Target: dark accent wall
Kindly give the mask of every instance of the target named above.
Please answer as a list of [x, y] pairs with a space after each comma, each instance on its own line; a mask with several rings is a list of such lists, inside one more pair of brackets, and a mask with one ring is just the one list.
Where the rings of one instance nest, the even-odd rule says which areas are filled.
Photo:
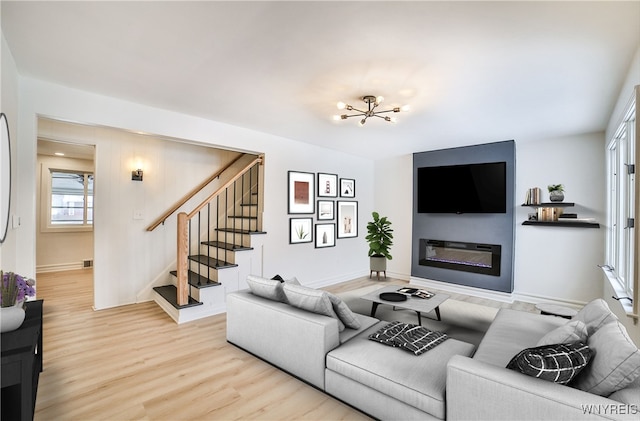
[[[515, 190], [515, 142], [510, 140], [486, 144], [417, 153], [413, 155], [413, 219], [411, 275], [416, 277], [509, 293], [513, 291], [513, 285]], [[505, 214], [443, 214], [417, 213], [417, 169], [422, 167], [493, 162], [506, 161], [507, 191], [507, 208]], [[500, 245], [502, 249], [501, 258], [501, 272], [499, 276], [480, 274], [419, 265], [420, 238], [431, 239], [480, 243]]]

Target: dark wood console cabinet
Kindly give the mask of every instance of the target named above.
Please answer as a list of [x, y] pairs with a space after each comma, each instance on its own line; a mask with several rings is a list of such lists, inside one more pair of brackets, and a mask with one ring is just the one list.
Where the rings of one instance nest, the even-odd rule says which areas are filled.
[[26, 302], [25, 322], [15, 331], [2, 333], [0, 338], [1, 346], [1, 383], [2, 391], [1, 420], [33, 420], [34, 414], [39, 375], [43, 368], [43, 348], [42, 344], [43, 332], [42, 324], [43, 300]]

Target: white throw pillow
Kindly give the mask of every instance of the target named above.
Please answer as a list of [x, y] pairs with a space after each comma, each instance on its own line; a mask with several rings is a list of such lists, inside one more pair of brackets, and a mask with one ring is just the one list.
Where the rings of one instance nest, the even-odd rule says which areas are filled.
[[611, 311], [606, 302], [602, 299], [595, 299], [584, 306], [576, 315], [572, 317], [572, 320], [579, 320], [586, 324], [588, 336], [590, 336], [596, 332], [600, 327], [610, 322], [619, 320]]
[[283, 283], [277, 280], [267, 279], [252, 275], [247, 275], [247, 283], [251, 292], [255, 295], [272, 300], [286, 303], [287, 299], [283, 290]]
[[640, 375], [640, 352], [628, 335], [626, 329], [618, 320], [601, 326], [594, 334], [588, 337], [588, 347], [593, 350], [595, 354], [589, 364], [577, 377], [571, 385], [575, 388], [606, 397], [613, 393], [626, 387], [637, 379]]
[[351, 310], [342, 300], [342, 299], [335, 295], [328, 292], [328, 296], [332, 304], [333, 308], [339, 319], [343, 322], [346, 327], [353, 329], [358, 329], [362, 326], [359, 320]]
[[536, 346], [540, 346], [556, 344], [563, 344], [577, 342], [587, 343], [587, 327], [581, 320], [573, 320], [549, 332], [539, 340]]
[[304, 310], [334, 318], [338, 321], [339, 331], [342, 332], [345, 328], [345, 326], [335, 312], [327, 291], [318, 290], [300, 285], [296, 285], [291, 283], [284, 283], [284, 293], [290, 305]]

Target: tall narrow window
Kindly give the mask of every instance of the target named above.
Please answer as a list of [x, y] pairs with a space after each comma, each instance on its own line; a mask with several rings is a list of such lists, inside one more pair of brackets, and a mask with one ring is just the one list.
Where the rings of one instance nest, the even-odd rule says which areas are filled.
[[50, 225], [53, 226], [92, 226], [93, 222], [93, 174], [89, 173], [67, 171], [51, 170], [51, 188]]
[[[634, 100], [629, 107], [622, 122], [615, 133], [614, 138], [610, 140], [607, 150], [608, 168], [608, 191], [607, 208], [608, 230], [606, 240], [606, 263], [609, 277], [615, 284], [619, 297], [634, 297], [634, 289], [638, 287], [634, 282], [637, 270], [635, 254], [635, 236], [637, 235], [636, 206], [636, 108]], [[632, 304], [628, 298], [623, 298], [626, 302], [620, 301], [626, 306]]]

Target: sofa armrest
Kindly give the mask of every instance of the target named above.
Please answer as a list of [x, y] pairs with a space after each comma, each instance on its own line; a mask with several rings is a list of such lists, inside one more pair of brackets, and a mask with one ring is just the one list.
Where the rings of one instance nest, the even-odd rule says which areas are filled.
[[447, 369], [446, 392], [447, 420], [551, 420], [595, 419], [610, 420], [637, 420], [640, 408], [562, 385], [524, 375], [515, 371], [481, 362], [467, 357], [455, 356], [448, 362]]
[[339, 334], [338, 321], [333, 318], [305, 311], [280, 302], [276, 302], [256, 296], [244, 290], [227, 294], [227, 340], [231, 343], [323, 390], [326, 354], [339, 345]]

